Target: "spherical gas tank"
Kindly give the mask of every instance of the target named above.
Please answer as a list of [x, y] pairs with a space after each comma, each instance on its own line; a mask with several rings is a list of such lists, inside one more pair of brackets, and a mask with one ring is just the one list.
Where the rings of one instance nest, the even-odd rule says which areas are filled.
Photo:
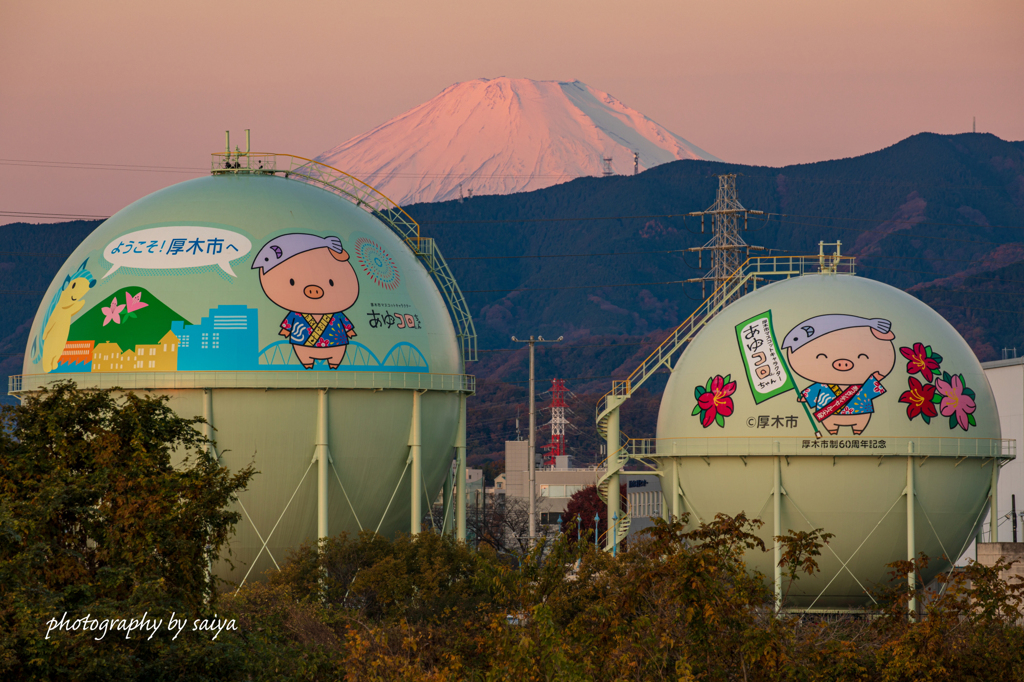
[[[887, 564], [908, 558], [908, 522], [914, 555], [923, 552], [932, 559], [922, 577], [927, 581], [962, 554], [983, 517], [994, 468], [1004, 454], [996, 405], [982, 368], [965, 340], [936, 312], [908, 294], [882, 283], [850, 275], [819, 274], [801, 276], [765, 286], [729, 305], [708, 323], [682, 354], [670, 377], [659, 412], [657, 449], [664, 476], [677, 476], [678, 509], [689, 513], [689, 524], [742, 512], [765, 523], [760, 533], [770, 551], [747, 553], [748, 565], [769, 577], [774, 575], [773, 534], [820, 529], [835, 535], [819, 556], [820, 574], [800, 577], [790, 589], [790, 605], [827, 608], [871, 605], [870, 591], [889, 581]], [[780, 518], [776, 523], [774, 504], [776, 466], [781, 477]], [[907, 489], [914, 494], [908, 509]]]
[[235, 508], [243, 515], [231, 545], [234, 570], [219, 566], [220, 575], [237, 583], [284, 562], [289, 550], [318, 537], [318, 447], [329, 450], [326, 519], [329, 534], [375, 530], [386, 533], [410, 529], [410, 449], [414, 400], [420, 407], [423, 479], [415, 482], [431, 501], [448, 473], [466, 381], [459, 344], [444, 300], [427, 270], [404, 241], [366, 210], [326, 189], [272, 175], [224, 174], [177, 184], [136, 201], [103, 223], [73, 253], [47, 291], [31, 330], [21, 390], [27, 393], [57, 379], [74, 379], [80, 386], [133, 388], [172, 396], [171, 406], [182, 416], [205, 416], [212, 425], [218, 456], [232, 470], [252, 463], [259, 472]]

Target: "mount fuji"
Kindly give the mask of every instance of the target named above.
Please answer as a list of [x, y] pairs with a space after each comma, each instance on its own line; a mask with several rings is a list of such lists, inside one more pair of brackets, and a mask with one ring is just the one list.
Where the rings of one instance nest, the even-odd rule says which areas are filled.
[[506, 78], [480, 79], [454, 84], [430, 100], [374, 128], [318, 155], [317, 160], [361, 178], [401, 205], [449, 200], [471, 195], [502, 194], [535, 190], [583, 176], [600, 176], [605, 170], [604, 159], [609, 159], [614, 174], [633, 174], [635, 152], [639, 153], [639, 171], [677, 159], [720, 160], [610, 95], [578, 81], [564, 82]]

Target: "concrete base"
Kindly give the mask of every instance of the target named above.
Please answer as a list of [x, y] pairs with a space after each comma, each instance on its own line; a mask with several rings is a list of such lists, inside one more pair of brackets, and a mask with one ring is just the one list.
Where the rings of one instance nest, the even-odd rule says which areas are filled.
[[1024, 543], [998, 542], [994, 543], [978, 543], [977, 548], [977, 561], [983, 565], [992, 567], [1000, 557], [1016, 563], [1008, 569], [1000, 572], [1000, 578], [1007, 581], [1014, 577], [1024, 578]]

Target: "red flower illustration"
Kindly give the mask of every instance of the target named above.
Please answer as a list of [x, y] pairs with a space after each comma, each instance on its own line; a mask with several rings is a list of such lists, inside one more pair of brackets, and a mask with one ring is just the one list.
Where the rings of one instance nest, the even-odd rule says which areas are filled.
[[907, 413], [910, 420], [921, 414], [925, 423], [930, 423], [930, 419], [938, 414], [933, 399], [935, 395], [935, 387], [930, 384], [923, 384], [913, 377], [909, 377], [909, 390], [901, 394], [899, 401], [908, 403]]
[[939, 369], [943, 357], [931, 351], [931, 346], [925, 346], [921, 343], [914, 343], [913, 348], [905, 347], [900, 348], [901, 354], [908, 360], [907, 367], [907, 373], [911, 375], [920, 372], [923, 378], [928, 382], [933, 381], [933, 370]]
[[736, 391], [736, 381], [730, 381], [731, 375], [724, 377], [718, 375], [709, 379], [706, 385], [695, 387], [695, 395], [697, 402], [692, 414], [701, 414], [701, 422], [704, 429], [716, 422], [720, 427], [724, 427], [724, 418], [732, 415], [734, 410], [733, 400], [730, 396]]

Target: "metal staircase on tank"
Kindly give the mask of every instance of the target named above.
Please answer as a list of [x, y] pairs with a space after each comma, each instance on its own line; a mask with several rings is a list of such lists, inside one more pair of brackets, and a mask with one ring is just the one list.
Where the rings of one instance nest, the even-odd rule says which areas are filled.
[[454, 323], [464, 362], [476, 361], [478, 357], [475, 327], [466, 301], [440, 250], [433, 239], [421, 237], [419, 224], [393, 201], [368, 184], [342, 171], [317, 161], [285, 154], [237, 152], [213, 153], [211, 173], [216, 174], [255, 174], [278, 175], [319, 187], [344, 198], [383, 222], [402, 239], [424, 265], [443, 294]]
[[[663, 366], [672, 369], [674, 356], [683, 350], [704, 326], [731, 302], [743, 295], [749, 287], [752, 292], [760, 284], [775, 278], [788, 278], [805, 274], [830, 273], [855, 274], [854, 258], [840, 256], [840, 243], [836, 243], [836, 254], [824, 255], [825, 243], [819, 243], [819, 254], [815, 256], [784, 256], [748, 258], [678, 327], [624, 380], [613, 380], [611, 391], [598, 400], [596, 412], [597, 430], [608, 444], [607, 470], [597, 483], [598, 494], [607, 505], [613, 499], [609, 495], [611, 488], [618, 489], [619, 475], [629, 458], [642, 459], [636, 452], [632, 454], [625, 448], [628, 440], [619, 428], [619, 409], [639, 387]], [[628, 535], [630, 524], [629, 510], [619, 510], [614, 533], [605, 533], [605, 549], [610, 549]], [[610, 503], [608, 515], [610, 521], [615, 505]]]

